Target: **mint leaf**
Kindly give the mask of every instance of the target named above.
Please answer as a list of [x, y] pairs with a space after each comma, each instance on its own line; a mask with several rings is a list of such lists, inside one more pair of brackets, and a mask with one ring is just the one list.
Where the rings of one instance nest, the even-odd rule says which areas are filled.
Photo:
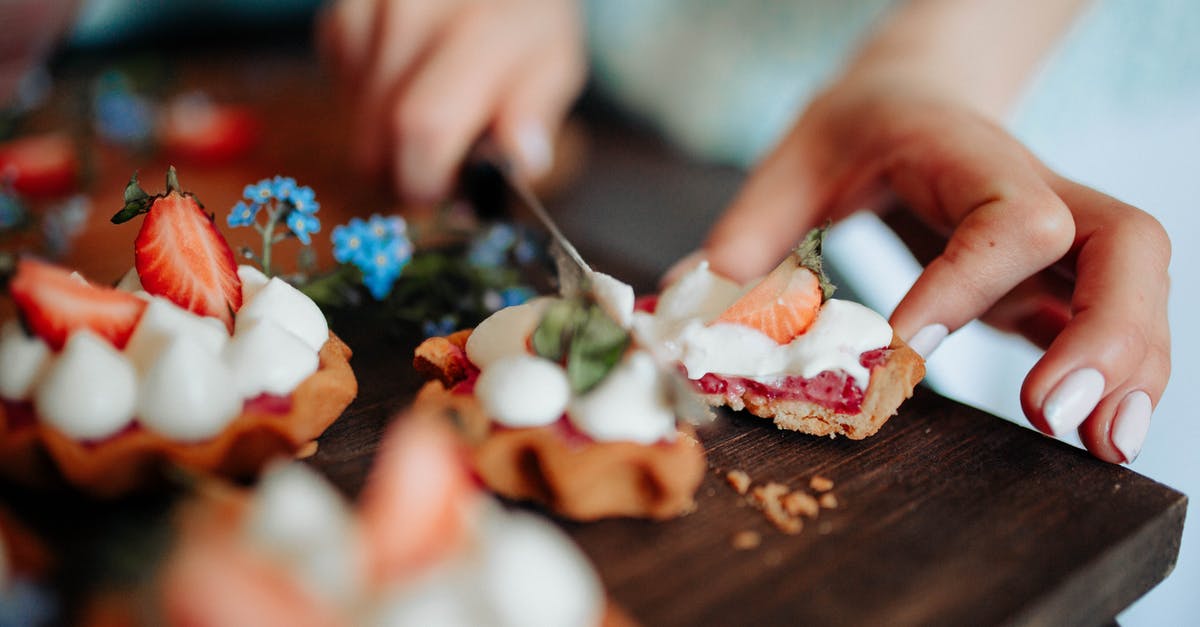
[[631, 340], [629, 333], [616, 322], [597, 304], [593, 302], [586, 307], [582, 324], [576, 327], [569, 346], [566, 366], [568, 381], [572, 389], [579, 394], [585, 393], [601, 382], [620, 360]]
[[825, 225], [810, 230], [802, 241], [792, 253], [798, 265], [811, 271], [817, 278], [822, 290], [822, 303], [832, 297], [836, 287], [830, 280], [824, 270], [822, 252], [823, 240], [831, 225], [828, 221]]
[[537, 355], [558, 363], [562, 363], [567, 353], [567, 347], [581, 318], [585, 315], [581, 307], [581, 301], [574, 299], [556, 300], [548, 307], [531, 338], [531, 345]]

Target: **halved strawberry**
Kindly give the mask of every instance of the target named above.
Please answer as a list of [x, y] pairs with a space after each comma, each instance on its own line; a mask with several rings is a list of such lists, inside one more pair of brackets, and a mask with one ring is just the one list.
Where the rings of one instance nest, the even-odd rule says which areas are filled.
[[144, 211], [146, 215], [135, 242], [135, 266], [146, 292], [164, 297], [196, 314], [221, 319], [232, 333], [233, 315], [242, 304], [241, 284], [233, 251], [216, 227], [212, 216], [205, 213], [192, 194], [180, 192], [173, 167], [167, 175], [167, 193], [150, 198], [138, 185], [134, 177], [126, 191], [126, 208], [112, 219], [118, 223]]
[[60, 350], [73, 331], [87, 329], [106, 339], [119, 349], [124, 347], [147, 305], [146, 301], [126, 292], [89, 283], [67, 269], [29, 258], [21, 258], [9, 287], [14, 301], [21, 311], [30, 330], [43, 339], [54, 350]]
[[785, 344], [806, 331], [815, 319], [822, 303], [832, 295], [834, 287], [823, 273], [821, 258], [821, 245], [826, 228], [822, 227], [810, 232], [796, 249], [758, 284], [736, 301], [714, 321], [741, 325], [759, 330], [780, 344]]
[[49, 133], [16, 139], [0, 145], [0, 181], [8, 180], [16, 191], [28, 196], [41, 197], [62, 195], [74, 190], [78, 185], [79, 164], [75, 148], [69, 137], [63, 133]]

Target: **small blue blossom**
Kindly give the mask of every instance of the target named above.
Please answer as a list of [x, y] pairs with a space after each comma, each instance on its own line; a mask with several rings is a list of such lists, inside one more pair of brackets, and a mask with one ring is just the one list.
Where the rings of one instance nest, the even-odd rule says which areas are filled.
[[319, 209], [320, 205], [315, 199], [315, 193], [311, 187], [304, 186], [302, 187], [294, 187], [286, 198], [295, 210], [302, 213], [311, 214], [316, 213]]
[[270, 181], [273, 196], [279, 200], [289, 200], [292, 194], [297, 188], [297, 183], [295, 179], [290, 177], [285, 177], [277, 175]]
[[244, 188], [243, 196], [245, 200], [255, 204], [264, 204], [269, 201], [274, 197], [274, 188], [270, 179], [264, 179], [254, 184], [248, 185]]
[[319, 219], [312, 215], [298, 212], [290, 212], [285, 220], [288, 228], [303, 244], [307, 245], [311, 244], [310, 234], [320, 231], [320, 224]]
[[451, 314], [446, 314], [436, 321], [427, 319], [422, 322], [422, 331], [426, 337], [443, 336], [448, 335], [454, 331], [457, 325], [457, 318]]
[[490, 227], [480, 235], [474, 238], [469, 247], [467, 255], [469, 263], [477, 267], [496, 267], [504, 264], [509, 249], [517, 239], [517, 235], [512, 226], [502, 223], [497, 223]]
[[407, 225], [403, 218], [396, 216], [391, 216], [385, 217], [375, 214], [370, 217], [367, 223], [368, 227], [371, 232], [371, 236], [380, 241], [392, 238], [403, 238], [407, 239]]
[[29, 216], [28, 212], [15, 193], [8, 193], [0, 190], [0, 230], [10, 229], [23, 224], [27, 221]]
[[530, 238], [522, 236], [513, 247], [514, 257], [519, 264], [528, 264], [534, 261], [538, 255], [538, 248]]
[[232, 209], [226, 221], [230, 227], [250, 226], [263, 206], [264, 205], [239, 201]]
[[501, 308], [523, 304], [535, 295], [534, 291], [530, 288], [526, 286], [515, 286], [504, 289], [500, 292]]
[[400, 273], [382, 272], [375, 273], [369, 272], [364, 272], [363, 279], [363, 283], [376, 300], [382, 300], [389, 295], [392, 287]]
[[334, 258], [340, 263], [352, 263], [357, 266], [361, 267], [367, 264], [370, 258], [369, 241], [369, 230], [366, 222], [358, 218], [352, 218], [348, 224], [335, 226], [331, 234]]

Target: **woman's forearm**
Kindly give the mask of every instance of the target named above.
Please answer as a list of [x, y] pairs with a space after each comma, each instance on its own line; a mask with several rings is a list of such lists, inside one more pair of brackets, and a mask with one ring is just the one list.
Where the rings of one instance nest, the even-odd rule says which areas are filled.
[[907, 0], [897, 4], [865, 41], [847, 69], [846, 76], [907, 82], [936, 90], [992, 117], [999, 118], [1006, 114], [1040, 61], [1062, 35], [1087, 0]]

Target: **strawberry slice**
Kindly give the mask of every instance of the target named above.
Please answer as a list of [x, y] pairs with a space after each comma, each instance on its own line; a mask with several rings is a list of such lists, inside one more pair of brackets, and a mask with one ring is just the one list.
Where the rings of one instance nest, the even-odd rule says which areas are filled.
[[22, 258], [10, 283], [10, 292], [28, 327], [54, 350], [60, 350], [74, 330], [87, 329], [106, 339], [120, 350], [125, 346], [147, 304], [144, 300], [126, 292], [89, 283], [67, 269], [29, 258]]
[[822, 304], [833, 293], [834, 287], [823, 273], [821, 258], [821, 245], [827, 226], [810, 232], [796, 249], [758, 284], [729, 307], [714, 322], [738, 324], [758, 330], [781, 344], [786, 344], [806, 331], [814, 321]]
[[212, 217], [204, 212], [192, 194], [180, 192], [173, 167], [168, 174], [167, 193], [153, 197], [146, 196], [134, 179], [126, 193], [127, 205], [143, 205], [146, 216], [135, 241], [135, 265], [144, 289], [149, 293], [165, 297], [179, 306], [199, 315], [221, 319], [231, 333], [233, 329], [233, 314], [240, 308], [242, 300], [241, 284], [233, 251], [216, 227]]
[[63, 195], [75, 189], [78, 181], [79, 165], [74, 145], [68, 136], [62, 133], [48, 133], [40, 135], [25, 137], [0, 144], [0, 181], [7, 180], [18, 193], [33, 197], [49, 197]]

